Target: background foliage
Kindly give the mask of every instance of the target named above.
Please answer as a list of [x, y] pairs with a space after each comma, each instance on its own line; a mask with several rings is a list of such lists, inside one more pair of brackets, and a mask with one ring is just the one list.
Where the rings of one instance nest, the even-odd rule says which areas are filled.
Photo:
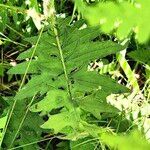
[[150, 95], [150, 59], [149, 40], [150, 30], [148, 21], [149, 15], [149, 0], [137, 0], [132, 1], [124, 0], [109, 1], [107, 0], [84, 1], [80, 0], [68, 1], [39, 1], [35, 0], [23, 1], [11, 0], [9, 1], [0, 1], [0, 44], [1, 56], [0, 71], [1, 81], [0, 88], [1, 92], [0, 101], [0, 141], [1, 149], [54, 149], [63, 150], [76, 149], [103, 150], [110, 149], [126, 150], [133, 149], [133, 143], [135, 149], [150, 149], [148, 141], [150, 137], [149, 105]]

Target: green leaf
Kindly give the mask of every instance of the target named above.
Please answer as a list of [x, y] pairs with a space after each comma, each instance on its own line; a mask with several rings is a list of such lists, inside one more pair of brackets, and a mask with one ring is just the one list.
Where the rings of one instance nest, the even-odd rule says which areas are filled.
[[71, 112], [71, 113], [67, 111], [65, 112], [64, 112], [54, 115], [50, 116], [49, 120], [42, 125], [41, 127], [45, 129], [54, 129], [54, 133], [56, 134], [60, 132], [66, 127], [72, 127], [73, 129], [77, 129], [77, 123], [75, 117], [76, 119], [76, 112]]
[[65, 91], [61, 91], [54, 89], [55, 90], [50, 90], [47, 94], [47, 95], [44, 99], [37, 103], [33, 105], [32, 106], [30, 109], [32, 112], [41, 112], [39, 111], [45, 112], [49, 112], [53, 110], [51, 109], [55, 109], [63, 107], [65, 105], [67, 97], [67, 93]]
[[[113, 80], [106, 76], [100, 76], [99, 74], [92, 72], [87, 72], [87, 67], [90, 62], [96, 59], [104, 57], [115, 53], [123, 49], [124, 47], [112, 41], [100, 42], [93, 40], [99, 35], [99, 31], [97, 27], [91, 27], [83, 29], [79, 29], [81, 24], [76, 22], [76, 25], [66, 26], [66, 20], [64, 19], [55, 26], [52, 30], [50, 29], [42, 34], [39, 44], [36, 48], [35, 55], [35, 59], [31, 60], [31, 65], [28, 71], [31, 73], [35, 70], [34, 74], [30, 75], [32, 77], [25, 86], [16, 94], [15, 99], [21, 102], [25, 99], [30, 98], [36, 94], [37, 96], [37, 101], [31, 106], [30, 110], [34, 112], [40, 112], [40, 116], [47, 115], [50, 117], [41, 127], [45, 129], [53, 129], [53, 134], [61, 133], [65, 134], [67, 138], [74, 138], [85, 137], [90, 135], [95, 136], [100, 132], [100, 127], [96, 125], [86, 123], [81, 117], [82, 113], [80, 112], [85, 112], [85, 116], [89, 114], [89, 113], [100, 119], [100, 112], [113, 113], [118, 111], [108, 104], [106, 102], [106, 98], [109, 94], [114, 93], [118, 93], [127, 92], [128, 90], [124, 87], [118, 84]], [[25, 64], [28, 63], [23, 60], [26, 58], [30, 58], [32, 54], [36, 40], [39, 38], [35, 36], [24, 40], [31, 42], [32, 47], [18, 56], [19, 60], [24, 61], [15, 67], [10, 69], [9, 73], [13, 73], [17, 74], [17, 69], [19, 73], [24, 73], [26, 67]], [[95, 131], [91, 130], [92, 127]]]
[[8, 20], [7, 14], [7, 10], [5, 9], [1, 9], [0, 18], [0, 32], [3, 32], [6, 27], [6, 24]]
[[[26, 72], [26, 68], [27, 68], [29, 62], [27, 61], [25, 62], [24, 62], [20, 64], [18, 64], [18, 65], [11, 68], [7, 73], [10, 74], [24, 74]], [[31, 65], [29, 67], [28, 73], [38, 73], [38, 67], [37, 69], [35, 63], [36, 65], [37, 61], [32, 61]]]
[[6, 124], [7, 118], [7, 116], [0, 118], [0, 131], [1, 129], [0, 134], [0, 144], [2, 139], [3, 134], [3, 130]]
[[[37, 141], [41, 139], [42, 130], [39, 126], [44, 123], [43, 122], [42, 118], [39, 117], [38, 114], [29, 112], [28, 113], [25, 119], [25, 120], [22, 125], [19, 133], [18, 134], [16, 139], [13, 145], [11, 146], [15, 147], [17, 145], [19, 146], [31, 143]], [[7, 131], [4, 138], [3, 143], [6, 147], [4, 147], [8, 149], [8, 148], [14, 137], [16, 133], [17, 132], [21, 122], [25, 114], [29, 104], [31, 100], [32, 99], [24, 99], [23, 101], [19, 100], [18, 102], [17, 100], [16, 106], [11, 117], [10, 123], [9, 123]], [[25, 150], [35, 149], [39, 149], [39, 147], [36, 143], [31, 145], [30, 145], [26, 147], [25, 146]], [[12, 106], [12, 100], [9, 100], [10, 106]]]
[[7, 118], [7, 116], [0, 118], [0, 129], [3, 129], [5, 126]]
[[116, 29], [116, 35], [119, 39], [123, 39], [127, 37], [128, 36], [130, 32], [134, 31], [136, 33], [136, 37], [139, 42], [143, 43], [148, 41], [150, 36], [150, 28], [149, 23], [147, 18], [150, 16], [150, 10], [149, 12], [150, 6], [150, 1], [148, 0], [139, 0], [133, 3], [134, 4], [127, 2], [129, 1], [123, 1], [117, 2], [119, 3], [109, 1], [103, 2], [99, 2], [98, 4], [92, 5], [87, 5], [82, 1], [84, 0], [75, 0], [78, 9], [88, 21], [91, 25], [100, 25], [101, 28], [103, 32], [109, 33], [113, 31], [113, 29]]
[[114, 136], [116, 135], [102, 134], [104, 135], [100, 138], [102, 139], [104, 143], [108, 144], [111, 148], [117, 148], [119, 150], [148, 150], [150, 149], [150, 145], [146, 139], [144, 139], [142, 135], [138, 132], [140, 131], [133, 131], [135, 132], [131, 131], [133, 132], [128, 135], [120, 135]]
[[[75, 48], [74, 51], [75, 52], [69, 51], [70, 53], [66, 54], [70, 56], [66, 57], [68, 58], [68, 60], [67, 64], [72, 65], [77, 65], [86, 64], [90, 61], [94, 60], [98, 58], [102, 58], [108, 55], [113, 54], [121, 50], [122, 48], [123, 50], [123, 46], [120, 45], [116, 43], [109, 41], [105, 41], [107, 42], [92, 42], [81, 44], [78, 45], [78, 42], [75, 43], [77, 43]], [[81, 59], [82, 61], [82, 62], [80, 61]], [[91, 48], [93, 49], [90, 49]]]
[[102, 89], [106, 94], [106, 96], [107, 96], [113, 93], [116, 94], [114, 93], [119, 93], [128, 92], [128, 89], [123, 86], [123, 85], [116, 83], [116, 81], [107, 76], [103, 75], [99, 75], [99, 74], [95, 72], [86, 71], [82, 72], [84, 71], [80, 71], [73, 75], [73, 76], [75, 80], [75, 83], [77, 84], [74, 85], [77, 90], [77, 91], [81, 91], [80, 90], [85, 92], [86, 90], [86, 92], [90, 91], [95, 90], [97, 91]]
[[130, 56], [130, 57], [136, 61], [143, 63], [148, 64], [150, 65], [150, 50], [148, 49], [146, 50], [142, 49], [138, 49], [140, 50], [133, 51], [127, 54]]
[[53, 88], [49, 83], [46, 82], [49, 80], [51, 80], [51, 76], [47, 73], [42, 73], [44, 74], [38, 75], [33, 77], [32, 80], [29, 81], [27, 85], [24, 86], [20, 92], [18, 92], [15, 98], [18, 99], [23, 99], [28, 97], [32, 97], [33, 96], [39, 92], [43, 94], [50, 88], [52, 87]]
[[80, 107], [81, 108], [88, 112], [89, 112], [95, 116], [96, 118], [101, 119], [101, 117], [100, 113], [110, 113], [117, 114], [119, 111], [114, 107], [108, 104], [105, 99], [106, 97], [105, 93], [104, 96], [101, 91], [98, 98], [98, 95], [97, 97], [94, 95], [88, 96], [82, 99], [78, 102], [78, 104]]

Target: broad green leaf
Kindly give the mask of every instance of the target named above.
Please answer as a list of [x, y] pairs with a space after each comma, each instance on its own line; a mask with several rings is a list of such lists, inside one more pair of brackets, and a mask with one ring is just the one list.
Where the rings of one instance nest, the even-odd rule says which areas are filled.
[[[16, 66], [15, 66], [8, 71], [8, 74], [24, 74], [26, 71], [27, 67], [29, 63], [27, 60], [26, 62], [24, 62], [20, 64], [19, 64]], [[29, 73], [38, 73], [38, 69], [35, 64], [38, 62], [36, 61], [32, 61], [32, 62], [29, 67], [28, 72]]]
[[32, 112], [41, 112], [39, 111], [49, 112], [53, 109], [55, 109], [63, 107], [66, 102], [67, 97], [67, 93], [64, 91], [63, 90], [61, 91], [54, 89], [56, 90], [50, 90], [47, 94], [47, 95], [44, 99], [37, 103], [33, 105], [32, 106], [30, 109]]
[[57, 79], [57, 81], [55, 82], [50, 74], [46, 72], [47, 73], [44, 73], [40, 75], [33, 76], [32, 80], [29, 81], [28, 84], [25, 85], [19, 93], [18, 92], [15, 98], [18, 99], [22, 99], [27, 97], [31, 97], [38, 93], [38, 92], [42, 94], [41, 95], [47, 92], [47, 91], [56, 89], [62, 86], [63, 84], [64, 86], [64, 82], [61, 78]]
[[[44, 32], [46, 33], [43, 33], [41, 38], [40, 39], [39, 44], [50, 44], [50, 45], [54, 43], [55, 43], [55, 39], [54, 36], [50, 36], [52, 35], [48, 32]], [[24, 40], [32, 44], [33, 45], [35, 45], [38, 39], [38, 36], [32, 36], [34, 37], [25, 38]]]
[[[76, 48], [75, 46], [74, 52], [71, 53], [71, 52], [66, 55], [70, 55], [66, 58], [68, 58], [68, 62], [67, 63], [75, 66], [76, 65], [86, 64], [90, 61], [100, 58], [102, 58], [108, 55], [113, 54], [121, 50], [122, 48], [123, 50], [123, 46], [120, 45], [116, 43], [110, 41], [102, 42], [92, 42], [81, 44], [78, 45], [78, 40], [76, 43]], [[81, 59], [82, 61], [82, 62], [80, 61]]]
[[61, 132], [62, 129], [66, 127], [72, 127], [72, 128], [77, 130], [77, 123], [75, 117], [76, 119], [76, 112], [71, 112], [71, 113], [67, 111], [65, 112], [64, 112], [54, 115], [50, 116], [49, 120], [42, 125], [41, 127], [45, 129], [54, 129], [54, 133], [56, 134], [60, 132]]
[[79, 106], [86, 111], [87, 111], [94, 115], [96, 118], [101, 119], [101, 115], [100, 114], [105, 112], [106, 113], [110, 113], [117, 114], [119, 111], [114, 107], [107, 103], [105, 99], [106, 98], [106, 94], [103, 95], [103, 92], [98, 93], [100, 94], [96, 94], [100, 96], [93, 95], [87, 96], [84, 98], [78, 101]]
[[128, 89], [123, 86], [123, 85], [116, 83], [116, 81], [112, 79], [111, 78], [104, 75], [99, 75], [99, 74], [95, 72], [85, 71], [84, 72], [80, 71], [73, 75], [73, 76], [75, 80], [76, 85], [75, 83], [74, 85], [76, 90], [79, 91], [81, 91], [79, 90], [86, 92], [84, 91], [88, 92], [96, 90], [95, 91], [95, 92], [99, 90], [100, 92], [101, 88], [106, 94], [106, 95], [110, 95], [112, 93], [119, 93], [128, 92]]

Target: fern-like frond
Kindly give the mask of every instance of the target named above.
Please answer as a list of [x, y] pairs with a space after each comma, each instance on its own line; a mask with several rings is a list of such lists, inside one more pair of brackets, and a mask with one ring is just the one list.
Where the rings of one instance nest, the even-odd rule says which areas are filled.
[[[111, 41], [102, 42], [94, 41], [95, 38], [99, 35], [99, 31], [97, 27], [92, 27], [80, 30], [79, 28], [82, 24], [79, 20], [79, 25], [76, 21], [76, 25], [68, 26], [62, 24], [58, 24], [53, 30], [46, 31], [40, 41], [35, 53], [35, 58], [31, 62], [31, 68], [29, 68], [29, 73], [32, 73], [33, 67], [36, 70], [29, 81], [18, 93], [15, 98], [22, 102], [21, 99], [30, 98], [37, 93], [39, 96], [43, 96], [46, 94], [45, 98], [38, 102], [35, 102], [30, 109], [31, 111], [36, 112], [41, 112], [41, 115], [50, 114], [49, 119], [40, 127], [47, 129], [53, 129], [54, 133], [64, 133], [67, 137], [79, 135], [83, 132], [87, 135], [92, 134], [96, 135], [95, 132], [99, 132], [100, 128], [94, 124], [94, 128], [99, 128], [94, 131], [87, 128], [93, 128], [93, 125], [88, 123], [81, 117], [84, 112], [85, 115], [89, 113], [93, 115], [97, 118], [100, 118], [100, 112], [117, 113], [117, 110], [111, 106], [106, 102], [106, 97], [112, 93], [120, 93], [129, 91], [124, 87], [120, 85], [110, 78], [100, 75], [96, 73], [87, 71], [87, 67], [90, 61], [107, 56], [108, 55], [113, 54], [123, 49], [124, 47], [118, 44]], [[19, 55], [18, 59], [23, 60], [30, 57], [37, 39], [37, 37], [32, 37], [25, 40], [29, 41], [32, 45], [31, 48]], [[25, 66], [27, 62], [19, 63], [16, 67], [10, 69], [9, 73], [21, 74], [25, 71]], [[16, 68], [19, 66], [20, 69], [18, 73]], [[55, 110], [54, 115], [52, 112]]]

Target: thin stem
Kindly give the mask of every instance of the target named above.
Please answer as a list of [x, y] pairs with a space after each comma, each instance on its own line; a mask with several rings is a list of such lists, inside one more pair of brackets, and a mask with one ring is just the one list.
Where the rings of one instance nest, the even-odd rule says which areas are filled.
[[[133, 72], [125, 57], [126, 53], [126, 49], [122, 50], [121, 52], [117, 53], [116, 58], [117, 56], [117, 61], [118, 61], [125, 74], [128, 79], [129, 86], [130, 84], [133, 88], [133, 91], [131, 95], [130, 94], [130, 99], [133, 99], [134, 97], [140, 90], [137, 80], [135, 77], [134, 70]], [[128, 41], [128, 39], [125, 39], [121, 44], [121, 45], [125, 45]]]
[[119, 131], [120, 126], [122, 119], [122, 112], [120, 117], [119, 115], [119, 121], [117, 126], [116, 133], [120, 132]]
[[0, 40], [8, 41], [13, 43], [17, 45], [19, 45], [25, 47], [27, 46], [21, 43], [19, 43], [17, 42], [12, 40], [5, 35], [1, 32], [0, 31], [0, 35], [4, 37], [0, 37]]
[[71, 19], [69, 24], [71, 24], [72, 20], [73, 22], [75, 12], [76, 10], [76, 6], [75, 4], [73, 10], [72, 14]]
[[7, 24], [5, 25], [14, 32], [22, 37], [25, 37], [23, 35], [13, 28]]
[[41, 30], [38, 38], [35, 46], [30, 59], [28, 64], [24, 75], [20, 86], [19, 88], [19, 92], [20, 91], [23, 85], [27, 74], [29, 69], [29, 67], [31, 63], [35, 53], [38, 45], [44, 29], [44, 26]]
[[97, 138], [92, 138], [94, 139], [90, 139], [80, 143], [72, 147], [72, 149], [76, 148], [80, 146], [88, 143], [94, 141], [97, 143], [96, 141], [100, 140]]
[[70, 95], [72, 99], [71, 93], [71, 89], [68, 76], [67, 73], [66, 69], [67, 70], [66, 68], [65, 61], [64, 61], [62, 49], [60, 43], [58, 35], [58, 32], [56, 28], [54, 26], [54, 33], [56, 37], [56, 40], [59, 51], [62, 64], [65, 76], [67, 83], [69, 95]]
[[48, 148], [51, 142], [51, 139], [46, 146], [45, 150], [48, 150]]
[[[3, 68], [4, 59], [4, 56], [3, 47], [1, 50], [1, 62]], [[1, 78], [1, 83], [3, 86], [3, 76]], [[3, 69], [1, 70], [3, 71]], [[1, 73], [3, 74], [3, 72]]]
[[75, 113], [77, 122], [79, 122], [80, 118], [77, 114], [76, 111], [75, 106], [74, 108], [73, 100], [71, 92], [71, 87], [68, 76], [66, 67], [65, 62], [63, 55], [62, 49], [61, 46], [58, 35], [58, 32], [55, 26], [53, 26], [54, 33], [56, 37], [56, 40], [59, 51], [62, 64], [64, 72], [65, 77], [66, 79], [67, 85], [67, 89], [69, 96], [71, 100], [71, 103], [69, 100], [69, 102], [71, 105], [70, 104], [71, 108], [72, 109], [73, 109]]
[[[44, 139], [30, 143], [19, 146], [12, 148], [7, 149], [9, 150], [13, 150], [24, 147], [28, 146], [41, 142], [49, 140], [53, 140], [55, 138], [59, 138], [59, 136], [54, 136], [56, 137], [52, 137], [45, 139]], [[61, 138], [61, 137], [60, 136], [60, 138]]]
[[0, 36], [0, 40], [2, 40], [6, 41], [11, 42], [16, 45], [19, 45], [25, 47], [27, 46], [21, 43], [19, 43], [8, 38], [1, 38]]

